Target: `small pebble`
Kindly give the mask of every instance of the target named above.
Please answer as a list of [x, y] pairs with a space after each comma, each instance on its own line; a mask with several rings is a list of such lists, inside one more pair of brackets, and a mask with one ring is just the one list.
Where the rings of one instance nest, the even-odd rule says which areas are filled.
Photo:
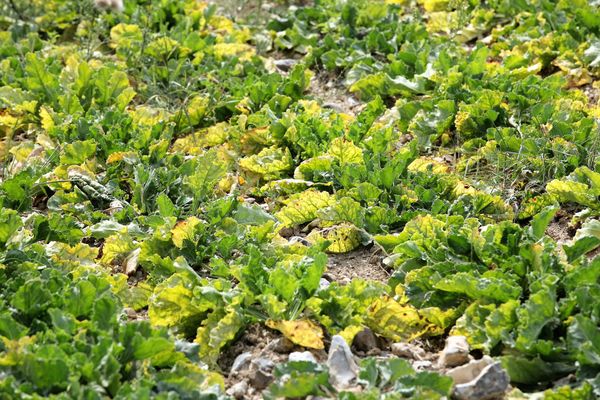
[[243, 380], [231, 386], [226, 392], [229, 395], [235, 398], [236, 399], [243, 399], [246, 395], [248, 391], [248, 383], [244, 380]]
[[293, 352], [289, 354], [289, 356], [288, 360], [291, 361], [306, 361], [316, 363], [318, 362], [312, 353], [308, 351], [303, 351], [305, 352]]
[[406, 343], [393, 343], [391, 346], [391, 350], [393, 354], [399, 357], [411, 359], [416, 360], [422, 360], [426, 355], [425, 351], [421, 348], [417, 346]]
[[335, 387], [339, 389], [346, 389], [352, 386], [355, 382], [358, 375], [358, 368], [350, 348], [343, 337], [336, 335], [332, 337], [331, 345], [328, 353], [327, 366], [329, 368], [330, 378], [330, 383]]
[[278, 353], [282, 354], [286, 354], [292, 351], [295, 345], [288, 339], [284, 337], [282, 337], [273, 341], [266, 346], [265, 350], [269, 350]]
[[368, 352], [378, 347], [378, 342], [376, 337], [372, 331], [368, 328], [366, 328], [356, 334], [353, 341], [353, 345], [358, 351]]
[[465, 336], [449, 336], [446, 341], [445, 348], [442, 350], [439, 362], [440, 362], [440, 366], [448, 368], [453, 367], [467, 363], [469, 360], [469, 345]]
[[489, 400], [502, 398], [509, 386], [510, 380], [506, 371], [502, 368], [500, 363], [498, 362], [486, 366], [476, 378], [466, 383], [455, 385], [453, 393], [453, 398], [460, 400]]
[[249, 368], [251, 362], [252, 354], [249, 352], [244, 352], [237, 356], [234, 361], [230, 370], [230, 375], [234, 375], [248, 368]]

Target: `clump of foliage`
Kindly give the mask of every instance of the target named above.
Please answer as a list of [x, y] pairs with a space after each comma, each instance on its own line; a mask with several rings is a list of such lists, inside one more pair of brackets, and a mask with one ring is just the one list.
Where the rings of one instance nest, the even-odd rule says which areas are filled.
[[[574, 373], [574, 385], [545, 391], [545, 398], [595, 398], [600, 392], [600, 353], [599, 332], [600, 259], [589, 256], [600, 246], [598, 223], [600, 184], [598, 104], [585, 94], [600, 90], [600, 10], [597, 2], [530, 0], [484, 1], [452, 0], [321, 1], [298, 7], [279, 5], [265, 18], [251, 22], [224, 17], [215, 5], [195, 1], [129, 0], [123, 13], [99, 12], [88, 1], [28, 0], [0, 4], [0, 398], [225, 398], [219, 358], [250, 324], [261, 323], [307, 348], [323, 349], [325, 335], [341, 334], [348, 342], [365, 327], [392, 341], [451, 334], [465, 334], [472, 347], [500, 359], [514, 384], [526, 390], [550, 388], [555, 380]], [[436, 373], [416, 372], [403, 360], [362, 360], [360, 378], [365, 398], [388, 396], [435, 398], [449, 395], [452, 382]], [[329, 254], [346, 253], [368, 244], [381, 247], [393, 272], [387, 283], [356, 279], [349, 284], [320, 285]], [[324, 395], [357, 398], [355, 393], [337, 393], [328, 383], [328, 370], [312, 363], [290, 362], [275, 369], [276, 380], [264, 394], [273, 398]], [[364, 104], [356, 114], [325, 107], [309, 90], [314, 75], [325, 71]], [[561, 207], [577, 210], [574, 219], [580, 228], [572, 240], [561, 244], [545, 233]], [[296, 60], [285, 74], [273, 66], [272, 56], [285, 53]], [[306, 243], [285, 240], [284, 230], [306, 228]]]

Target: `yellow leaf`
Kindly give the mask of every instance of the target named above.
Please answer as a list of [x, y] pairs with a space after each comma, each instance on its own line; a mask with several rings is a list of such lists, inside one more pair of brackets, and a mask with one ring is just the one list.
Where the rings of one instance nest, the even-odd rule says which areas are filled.
[[450, 168], [444, 164], [438, 161], [428, 157], [420, 157], [412, 162], [407, 168], [409, 172], [430, 172], [436, 174], [444, 174], [449, 172]]
[[188, 239], [192, 239], [194, 236], [195, 227], [201, 223], [202, 221], [196, 217], [192, 216], [185, 220], [180, 222], [171, 230], [172, 238], [173, 243], [180, 249], [184, 246], [183, 245], [184, 240]]
[[134, 110], [129, 112], [134, 122], [139, 125], [153, 126], [170, 118], [169, 112], [164, 109], [160, 108], [156, 108], [148, 106], [139, 106]]
[[40, 113], [41, 124], [42, 128], [47, 131], [53, 128], [55, 125], [52, 115], [52, 114], [48, 107], [44, 106], [40, 109], [39, 115]]
[[427, 12], [438, 11], [446, 11], [448, 7], [449, 3], [449, 0], [419, 0], [418, 2], [420, 3]]
[[105, 241], [103, 248], [103, 254], [100, 261], [103, 265], [110, 266], [116, 262], [119, 263], [126, 259], [132, 251], [136, 249], [136, 245], [127, 233], [119, 232], [119, 233], [109, 236]]
[[116, 25], [111, 29], [110, 36], [111, 40], [110, 47], [115, 48], [119, 47], [124, 48], [132, 47], [135, 44], [140, 44], [143, 40], [143, 33], [138, 25], [121, 23]]
[[201, 129], [189, 135], [176, 140], [172, 147], [172, 151], [176, 153], [193, 154], [201, 154], [204, 148], [216, 146], [226, 142], [233, 130], [229, 124], [222, 122], [210, 127]]
[[344, 224], [321, 230], [313, 230], [306, 238], [309, 242], [314, 244], [322, 242], [326, 240], [330, 242], [327, 251], [333, 253], [346, 253], [355, 249], [361, 245], [361, 233], [354, 225], [348, 224]]
[[327, 193], [309, 189], [309, 190], [290, 196], [285, 202], [286, 206], [274, 215], [284, 226], [288, 227], [312, 221], [317, 217], [317, 211], [335, 203], [335, 197]]
[[137, 160], [137, 153], [132, 151], [128, 151], [126, 152], [115, 152], [110, 154], [107, 158], [106, 163], [109, 164], [121, 161], [125, 159]]
[[341, 164], [363, 164], [364, 162], [362, 150], [360, 148], [350, 141], [346, 140], [341, 137], [333, 139], [329, 148], [328, 154], [338, 159]]
[[243, 43], [219, 43], [215, 44], [213, 49], [215, 56], [218, 60], [221, 60], [228, 57], [236, 57], [243, 61], [250, 60], [255, 53], [255, 49], [251, 46], [247, 44]]
[[347, 343], [352, 343], [355, 336], [364, 329], [364, 327], [357, 325], [350, 325], [338, 333], [338, 335], [342, 336]]
[[305, 320], [285, 321], [279, 321], [267, 320], [266, 325], [270, 328], [278, 330], [287, 338], [295, 344], [309, 348], [320, 349], [324, 349], [323, 338], [323, 331], [319, 326], [309, 320], [303, 319]]
[[317, 102], [313, 100], [299, 100], [298, 103], [300, 105], [304, 108], [306, 114], [310, 116], [316, 116], [320, 115], [322, 109], [321, 108]]
[[223, 31], [227, 33], [231, 33], [234, 29], [234, 25], [233, 21], [225, 17], [217, 15], [215, 15], [210, 17], [209, 23], [214, 29]]
[[385, 296], [375, 300], [369, 307], [367, 313], [367, 325], [376, 333], [387, 338], [397, 341], [408, 341], [416, 338], [430, 331], [434, 328], [424, 317], [420, 315], [417, 309], [409, 305], [402, 305], [389, 296]]
[[4, 350], [0, 356], [0, 366], [4, 367], [17, 365], [22, 362], [22, 352], [24, 348], [35, 342], [35, 336], [25, 336], [21, 338], [15, 340], [11, 340], [5, 337], [1, 336], [0, 338], [4, 345]]

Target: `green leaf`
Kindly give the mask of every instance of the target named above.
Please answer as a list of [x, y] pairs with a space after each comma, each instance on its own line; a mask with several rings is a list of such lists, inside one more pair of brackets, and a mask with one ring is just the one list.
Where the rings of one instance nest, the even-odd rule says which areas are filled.
[[5, 208], [0, 208], [0, 246], [4, 246], [16, 231], [22, 226], [22, 222], [20, 217], [16, 211], [11, 209]]
[[101, 329], [107, 330], [116, 325], [117, 319], [117, 315], [118, 307], [115, 299], [111, 297], [107, 296], [102, 296], [95, 301], [93, 306], [92, 319], [97, 326]]
[[194, 197], [200, 201], [212, 196], [214, 187], [221, 178], [225, 176], [226, 170], [224, 163], [219, 158], [216, 151], [209, 151], [195, 159], [195, 172], [186, 179], [185, 181], [193, 193]]
[[537, 385], [547, 382], [552, 382], [575, 371], [576, 367], [572, 364], [560, 362], [547, 362], [538, 357], [530, 359], [520, 356], [514, 356], [502, 356], [500, 359], [503, 367], [509, 375], [511, 382], [521, 384]]
[[83, 316], [87, 316], [91, 313], [96, 297], [96, 289], [93, 284], [86, 280], [82, 280], [71, 286], [65, 290], [64, 301], [65, 309], [75, 317], [78, 318]]
[[465, 73], [472, 75], [477, 75], [482, 74], [485, 70], [489, 50], [487, 46], [482, 46], [473, 50], [470, 55], [467, 66], [465, 69]]
[[327, 388], [331, 389], [329, 382], [329, 375], [326, 369], [320, 365], [306, 361], [294, 361], [281, 364], [276, 366], [273, 373], [276, 378], [275, 382], [270, 385], [265, 394], [265, 398], [304, 398], [308, 396], [317, 396], [326, 394], [323, 389]]
[[464, 294], [474, 299], [488, 299], [500, 302], [505, 302], [509, 300], [519, 298], [521, 294], [521, 287], [516, 281], [516, 277], [505, 274], [500, 271], [488, 271], [480, 276], [474, 273], [460, 272], [449, 276], [437, 282], [434, 286], [437, 289], [449, 292], [460, 293]]
[[549, 275], [539, 280], [543, 284], [538, 290], [531, 294], [529, 298], [517, 312], [518, 324], [517, 331], [516, 348], [522, 351], [529, 351], [533, 349], [544, 327], [557, 322], [557, 316], [556, 289], [555, 285], [556, 281], [556, 276]]
[[455, 109], [455, 105], [454, 101], [448, 100], [442, 100], [436, 104], [434, 108], [430, 110], [420, 109], [412, 119], [408, 127], [409, 132], [418, 138], [419, 145], [424, 148], [430, 148], [433, 143], [445, 132], [449, 130], [454, 119]]
[[229, 308], [224, 310], [222, 309], [212, 312], [197, 330], [196, 343], [200, 344], [200, 358], [210, 365], [215, 365], [223, 348], [233, 340], [241, 329], [245, 326], [245, 320], [241, 313], [234, 308]]
[[2, 312], [0, 315], [0, 335], [6, 338], [11, 340], [15, 340], [20, 338], [26, 335], [29, 329], [25, 326], [16, 321], [10, 314], [9, 312]]
[[74, 334], [76, 327], [76, 321], [70, 314], [66, 313], [59, 309], [51, 308], [47, 310], [53, 325], [56, 329], [61, 330], [70, 335]]
[[256, 204], [250, 204], [241, 203], [237, 207], [233, 215], [233, 217], [238, 223], [246, 225], [261, 225], [267, 222], [271, 221], [275, 221], [275, 218], [264, 210], [263, 208]]
[[91, 157], [96, 154], [96, 142], [93, 140], [87, 140], [85, 141], [77, 141], [65, 145], [60, 160], [61, 164], [70, 165], [77, 165], [81, 164], [87, 160]]
[[48, 67], [42, 60], [38, 59], [37, 55], [33, 53], [29, 53], [25, 55], [25, 70], [27, 74], [26, 83], [28, 89], [34, 92], [40, 93], [46, 97], [46, 99], [51, 101], [55, 100], [59, 87], [57, 76], [51, 73]]
[[17, 290], [12, 299], [12, 305], [19, 310], [28, 315], [33, 316], [38, 314], [49, 307], [52, 301], [52, 295], [48, 289], [47, 290], [41, 279], [38, 278], [27, 282]]
[[481, 302], [474, 302], [466, 309], [464, 313], [457, 321], [451, 332], [454, 335], [465, 335], [473, 348], [490, 350], [500, 342], [507, 346], [513, 346], [514, 342], [514, 331], [517, 326], [518, 321], [516, 312], [520, 305], [519, 300], [512, 300], [498, 306]]
[[540, 212], [534, 216], [531, 223], [530, 230], [532, 237], [537, 240], [541, 239], [544, 235], [548, 226], [554, 217], [559, 208], [556, 207], [546, 207]]
[[576, 233], [573, 239], [573, 244], [563, 246], [570, 262], [574, 261], [581, 256], [590, 252], [600, 246], [600, 221], [593, 219], [588, 219]]
[[600, 67], [600, 41], [596, 41], [592, 42], [588, 48], [584, 51], [584, 55], [585, 59], [590, 67], [595, 68]]
[[164, 217], [169, 217], [176, 216], [177, 209], [169, 197], [164, 193], [160, 193], [156, 198], [156, 202], [158, 209], [160, 215]]
[[166, 338], [162, 337], [152, 337], [145, 340], [137, 345], [134, 350], [134, 355], [135, 359], [139, 360], [150, 359], [155, 356], [161, 353], [166, 352], [172, 352], [175, 348], [175, 344], [170, 340]]
[[24, 375], [34, 385], [42, 390], [46, 390], [54, 388], [59, 389], [65, 389], [68, 384], [71, 372], [64, 358], [50, 357], [45, 357], [42, 351], [35, 354], [29, 354], [24, 358], [22, 367]]
[[567, 339], [569, 347], [576, 356], [578, 361], [583, 365], [600, 366], [600, 330], [597, 324], [590, 319], [581, 315], [576, 315], [568, 329], [567, 335]]

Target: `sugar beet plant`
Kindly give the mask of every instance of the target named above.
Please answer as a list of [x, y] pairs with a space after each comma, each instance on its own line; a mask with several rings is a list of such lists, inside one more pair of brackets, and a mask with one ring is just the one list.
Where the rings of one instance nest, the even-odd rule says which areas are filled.
[[[262, 324], [306, 348], [324, 349], [324, 338], [340, 333], [349, 343], [365, 326], [390, 342], [464, 334], [472, 347], [501, 360], [514, 386], [526, 391], [544, 390], [571, 373], [570, 385], [545, 391], [547, 399], [592, 399], [600, 395], [600, 260], [592, 256], [600, 244], [600, 176], [599, 139], [600, 11], [598, 1], [496, 0], [456, 0], [318, 1], [295, 5], [271, 4], [271, 12], [250, 21], [224, 17], [215, 5], [197, 1], [130, 0], [123, 13], [100, 12], [85, 1], [27, 0], [0, 3], [0, 398], [171, 399], [226, 398], [219, 359], [250, 324]], [[442, 398], [452, 391], [449, 378], [430, 372], [415, 372], [405, 361], [365, 359], [361, 365], [362, 394], [335, 392], [324, 367], [303, 361], [276, 366], [275, 381], [263, 395], [275, 398], [326, 394], [343, 398]], [[387, 283], [355, 278], [350, 284], [320, 285], [329, 254], [349, 252], [366, 245], [380, 247], [392, 272]], [[326, 107], [310, 87], [327, 76], [363, 102], [356, 114]], [[545, 231], [564, 212], [572, 214], [575, 236], [559, 243]], [[295, 60], [285, 73], [274, 67], [275, 57]], [[304, 230], [306, 241], [288, 241], [286, 232]]]

